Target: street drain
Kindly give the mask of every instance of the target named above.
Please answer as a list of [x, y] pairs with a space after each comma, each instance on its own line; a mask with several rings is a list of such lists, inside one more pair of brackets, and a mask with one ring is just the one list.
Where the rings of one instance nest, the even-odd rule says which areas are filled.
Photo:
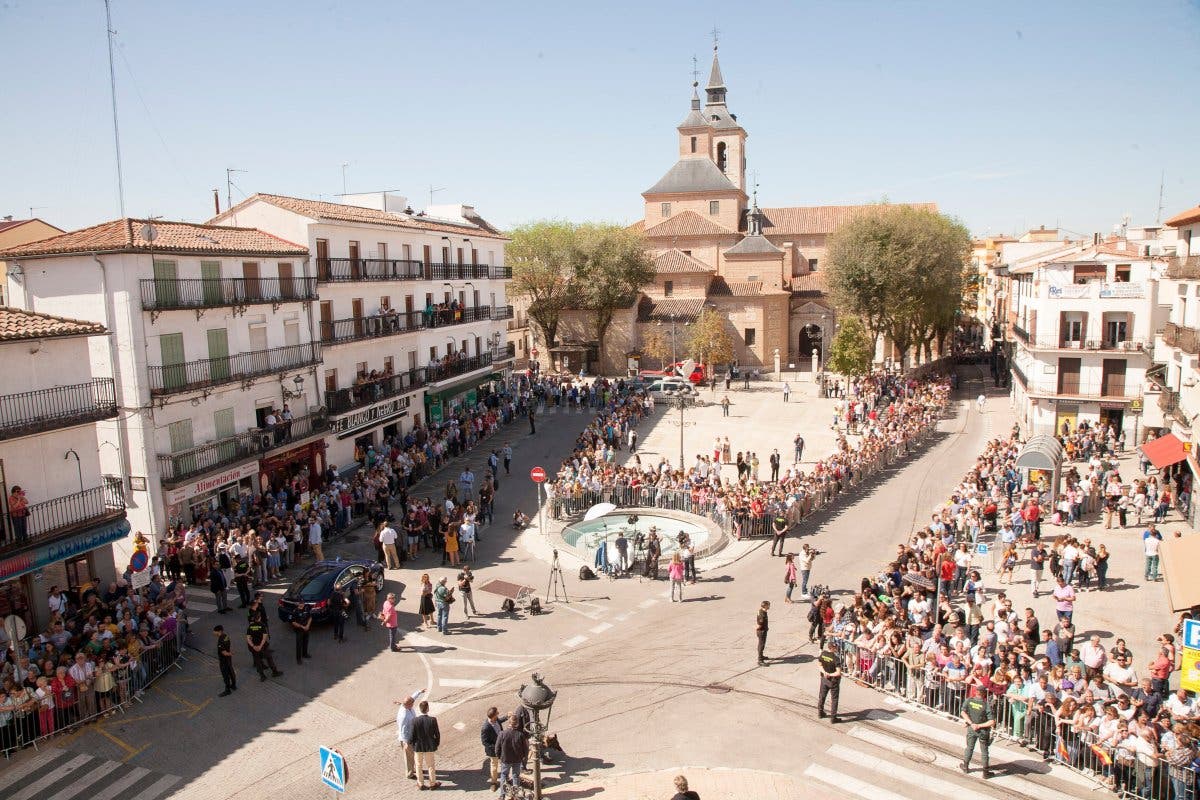
[[718, 683], [710, 683], [703, 688], [708, 692], [715, 694], [724, 694], [732, 691], [732, 687], [726, 684]]
[[917, 763], [928, 764], [935, 762], [936, 754], [931, 750], [927, 748], [915, 746], [909, 746], [904, 748], [903, 755], [910, 760]]

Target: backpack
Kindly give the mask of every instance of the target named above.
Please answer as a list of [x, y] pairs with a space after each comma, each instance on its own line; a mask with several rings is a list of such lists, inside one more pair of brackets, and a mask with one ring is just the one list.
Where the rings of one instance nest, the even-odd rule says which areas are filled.
[[812, 624], [817, 624], [820, 619], [820, 613], [817, 604], [813, 603], [810, 607], [807, 617], [808, 621]]
[[579, 580], [583, 581], [597, 578], [591, 568], [586, 565], [582, 565], [579, 570]]

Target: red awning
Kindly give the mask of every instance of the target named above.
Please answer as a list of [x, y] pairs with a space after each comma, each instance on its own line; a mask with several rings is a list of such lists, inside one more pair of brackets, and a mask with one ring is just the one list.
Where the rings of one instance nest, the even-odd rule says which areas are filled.
[[1141, 446], [1141, 450], [1154, 466], [1160, 470], [1184, 460], [1187, 456], [1182, 443], [1174, 434], [1166, 434]]

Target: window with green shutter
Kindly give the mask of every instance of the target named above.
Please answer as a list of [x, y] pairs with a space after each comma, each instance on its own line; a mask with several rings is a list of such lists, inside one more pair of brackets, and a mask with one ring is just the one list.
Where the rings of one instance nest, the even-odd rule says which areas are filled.
[[231, 371], [229, 358], [228, 333], [226, 328], [208, 329], [207, 334], [209, 365], [209, 375], [212, 381], [217, 382], [229, 379]]
[[172, 334], [164, 334], [159, 337], [162, 369], [163, 388], [169, 390], [181, 388], [187, 384], [183, 337], [182, 332]]
[[171, 453], [183, 453], [172, 459], [174, 466], [174, 475], [177, 477], [194, 473], [197, 468], [195, 453], [189, 452], [193, 446], [193, 440], [192, 421], [188, 418], [168, 425], [168, 430]]
[[154, 260], [153, 265], [153, 273], [155, 284], [155, 295], [158, 308], [168, 308], [177, 307], [179, 303], [177, 264], [172, 261], [166, 261]]
[[225, 298], [221, 283], [221, 263], [217, 261], [202, 261], [200, 265], [201, 271], [203, 301], [206, 306], [216, 306], [234, 298]]
[[219, 462], [224, 463], [237, 459], [237, 445], [233, 438], [235, 434], [235, 419], [233, 407], [214, 411], [214, 419], [215, 437], [220, 443], [217, 448]]

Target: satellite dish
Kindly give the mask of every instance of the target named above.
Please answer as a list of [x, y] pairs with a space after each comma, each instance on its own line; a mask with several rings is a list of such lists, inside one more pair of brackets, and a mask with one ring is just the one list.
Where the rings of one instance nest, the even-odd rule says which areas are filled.
[[146, 223], [140, 229], [140, 236], [147, 241], [152, 242], [157, 238], [157, 232], [153, 225]]

